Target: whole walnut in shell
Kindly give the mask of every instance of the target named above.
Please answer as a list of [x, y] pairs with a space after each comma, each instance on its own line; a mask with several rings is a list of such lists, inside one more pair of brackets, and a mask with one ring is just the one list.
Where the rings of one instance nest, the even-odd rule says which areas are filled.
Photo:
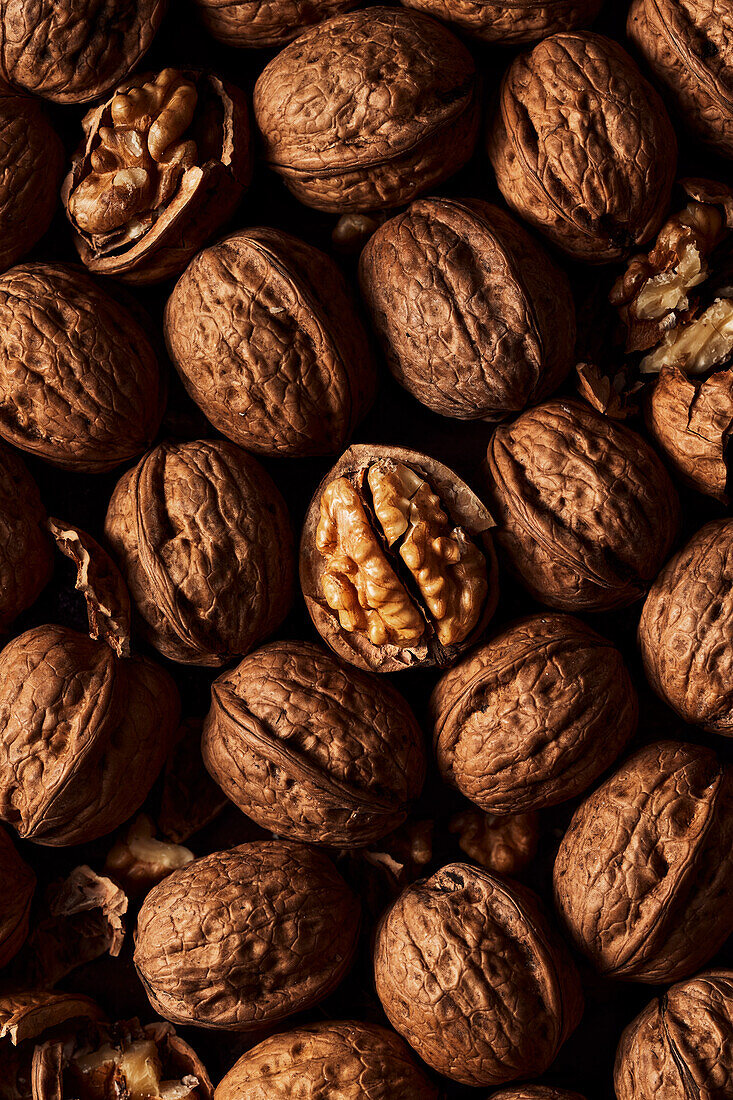
[[360, 257], [360, 284], [393, 374], [417, 399], [439, 414], [460, 418], [498, 420], [542, 399], [558, 386], [570, 369], [575, 337], [575, 320], [572, 293], [565, 277], [545, 253], [515, 221], [495, 206], [476, 200], [420, 199], [374, 232]]
[[49, 579], [53, 569], [53, 559], [51, 542], [44, 527], [46, 516], [36, 485], [21, 459], [14, 451], [2, 446], [0, 450], [0, 630], [4, 630], [19, 614], [33, 603]]
[[674, 131], [659, 96], [643, 77], [627, 53], [614, 41], [590, 32], [558, 33], [515, 59], [502, 81], [499, 106], [489, 133], [488, 146], [497, 181], [508, 205], [573, 259], [596, 264], [613, 262], [650, 237], [660, 225], [670, 196], [675, 171], [677, 146]]
[[144, 636], [165, 656], [182, 663], [215, 667], [247, 652], [279, 625], [289, 608], [292, 596], [293, 572], [292, 536], [285, 504], [274, 483], [254, 459], [228, 441], [204, 440], [186, 443], [161, 443], [120, 479], [110, 500], [104, 532], [116, 555], [138, 611]]
[[0, 438], [65, 469], [90, 473], [107, 471], [141, 453], [152, 441], [160, 424], [166, 392], [156, 355], [146, 335], [131, 312], [76, 267], [54, 264], [30, 263], [12, 268], [0, 276]]
[[37, 879], [32, 869], [18, 854], [6, 831], [0, 828], [0, 880], [4, 885], [3, 899], [0, 903], [0, 967], [4, 967], [17, 953], [23, 945], [28, 932], [30, 910]]
[[473, 1086], [495, 1085], [544, 1072], [579, 1021], [582, 1011], [582, 997], [577, 972], [562, 942], [548, 924], [538, 898], [531, 891], [469, 864], [453, 863], [430, 877], [407, 888], [385, 915], [378, 930], [375, 952], [376, 989], [390, 1022], [435, 1070], [454, 1080]]
[[169, 352], [188, 392], [218, 430], [237, 443], [255, 452], [291, 455], [312, 455], [339, 452], [370, 404], [375, 386], [375, 371], [365, 336], [338, 268], [325, 254], [289, 235], [275, 229], [257, 228], [236, 232], [197, 255], [178, 282], [165, 308], [165, 331]]
[[513, 424], [497, 428], [489, 443], [486, 468], [488, 502], [498, 523], [497, 540], [512, 570], [535, 598], [560, 610], [595, 611], [624, 607], [643, 596], [670, 552], [677, 531], [679, 507], [676, 491], [658, 457], [638, 434], [577, 401], [557, 399], [524, 412]]
[[691, 1095], [724, 1097], [729, 1091], [733, 1074], [733, 970], [710, 970], [666, 990], [663, 996], [655, 998], [624, 1031], [618, 1047], [614, 1071], [614, 1085], [618, 1100], [656, 1100], [660, 1096], [667, 1100], [686, 1100]]
[[338, 16], [307, 30], [266, 65], [254, 88], [255, 117], [263, 137], [265, 158], [298, 200], [317, 209], [339, 212], [360, 212], [397, 206], [441, 183], [465, 164], [473, 152], [479, 121], [479, 100], [474, 62], [469, 52], [449, 31], [427, 16], [400, 9], [379, 6]]
[[431, 697], [436, 757], [443, 778], [488, 813], [511, 814], [552, 805], [579, 794], [611, 764], [635, 732], [638, 710], [635, 690], [621, 656], [614, 646], [576, 619], [562, 614], [536, 615], [511, 626], [442, 675]]
[[561, 843], [554, 869], [555, 901], [576, 946], [587, 955], [604, 976], [655, 984], [677, 980], [693, 973], [713, 955], [733, 929], [733, 771], [719, 762], [712, 750], [696, 745], [667, 741], [646, 746], [634, 754], [578, 808]]
[[560, 31], [568, 30], [591, 23], [600, 10], [604, 0], [403, 0], [409, 6], [426, 12], [483, 41], [509, 46], [532, 42]]
[[225, 1076], [215, 1091], [215, 1100], [290, 1100], [297, 1095], [322, 1100], [437, 1100], [438, 1090], [416, 1064], [408, 1047], [398, 1035], [379, 1025], [347, 1020], [316, 1023], [271, 1036], [245, 1053]]
[[198, 12], [206, 28], [213, 37], [225, 45], [240, 48], [261, 48], [282, 46], [296, 37], [311, 24], [318, 23], [341, 12], [351, 10], [356, 4], [356, 0], [195, 0]]
[[139, 913], [134, 961], [153, 1008], [173, 1023], [244, 1032], [274, 1023], [318, 1003], [340, 983], [352, 961], [359, 925], [359, 904], [326, 856], [297, 843], [263, 840], [199, 858], [166, 878], [148, 894]]
[[204, 726], [202, 752], [208, 770], [235, 804], [264, 828], [291, 839], [346, 848], [362, 846], [378, 839], [403, 824], [412, 801], [419, 795], [426, 771], [422, 734], [405, 700], [383, 680], [352, 668], [318, 646], [305, 642], [275, 642], [253, 653], [232, 670], [222, 674], [212, 685], [212, 706]]

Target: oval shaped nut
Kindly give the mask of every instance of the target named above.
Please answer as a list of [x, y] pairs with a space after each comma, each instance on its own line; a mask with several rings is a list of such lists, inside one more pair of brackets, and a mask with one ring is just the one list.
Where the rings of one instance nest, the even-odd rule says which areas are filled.
[[633, 755], [577, 809], [560, 846], [554, 869], [555, 901], [575, 944], [604, 976], [649, 983], [671, 982], [692, 974], [715, 953], [733, 929], [733, 771], [720, 763], [712, 751], [696, 745], [667, 741], [646, 746]]
[[216, 428], [233, 441], [254, 452], [291, 455], [318, 455], [339, 451], [371, 403], [375, 387], [375, 370], [366, 337], [337, 265], [322, 252], [277, 229], [240, 230], [197, 255], [177, 283], [164, 311], [167, 348], [188, 392]]
[[413, 396], [437, 413], [463, 419], [500, 420], [545, 397], [558, 386], [570, 369], [575, 339], [575, 317], [572, 293], [565, 277], [546, 254], [516, 222], [498, 208], [479, 200], [421, 199], [375, 231], [361, 254], [359, 271], [361, 289], [393, 374]]
[[486, 465], [486, 498], [498, 523], [496, 538], [509, 566], [536, 599], [557, 609], [594, 611], [626, 606], [644, 595], [671, 550], [678, 526], [679, 506], [676, 490], [660, 461], [640, 435], [577, 401], [556, 399], [523, 413], [512, 425], [497, 427], [489, 443]]
[[614, 1085], [618, 1100], [651, 1100], [660, 1096], [683, 1100], [692, 1090], [701, 1094], [725, 1096], [733, 1079], [733, 970], [710, 970], [665, 991], [664, 995], [654, 999], [625, 1029], [618, 1046], [614, 1070]]
[[528, 1084], [515, 1087], [507, 1088], [491, 1094], [490, 1100], [586, 1100], [581, 1094], [568, 1090], [539, 1085]]
[[212, 704], [204, 726], [202, 748], [205, 766], [233, 802], [262, 827], [286, 838], [347, 848], [358, 847], [378, 839], [402, 824], [414, 799], [420, 794], [425, 774], [425, 757], [422, 734], [406, 701], [382, 679], [353, 669], [315, 644], [288, 641], [271, 643], [250, 655], [235, 668], [221, 675], [212, 685]]
[[677, 146], [674, 132], [660, 97], [643, 77], [627, 53], [613, 40], [588, 32], [557, 33], [514, 60], [502, 82], [499, 107], [488, 135], [488, 150], [500, 188], [509, 206], [573, 259], [595, 264], [614, 262], [651, 237], [659, 227], [669, 202], [676, 164]]
[[579, 794], [611, 764], [636, 731], [638, 709], [636, 694], [619, 650], [575, 618], [544, 613], [513, 624], [444, 674], [430, 697], [436, 759], [443, 778], [488, 813], [513, 814], [552, 805]]
[[150, 444], [158, 429], [165, 400], [165, 387], [156, 355], [143, 330], [129, 311], [77, 268], [56, 264], [34, 263], [16, 266], [0, 276], [0, 436], [12, 444], [61, 468], [88, 473], [104, 472], [136, 456]]
[[306, 205], [338, 213], [390, 208], [404, 203], [442, 182], [464, 165], [473, 151], [479, 123], [479, 102], [475, 66], [469, 51], [446, 29], [427, 16], [397, 8], [377, 7], [337, 16], [306, 31], [265, 66], [254, 88], [254, 112], [263, 137], [265, 158], [296, 198]]
[[359, 904], [326, 856], [297, 843], [263, 840], [199, 858], [166, 878], [148, 894], [139, 913], [134, 962], [154, 1010], [174, 1023], [245, 1032], [273, 1024], [320, 1001], [340, 983], [351, 963], [359, 927]]
[[339, 1100], [437, 1100], [438, 1090], [416, 1063], [408, 1046], [394, 1032], [378, 1025], [348, 1020], [320, 1022], [269, 1037], [244, 1054], [226, 1075], [216, 1089], [214, 1100], [290, 1100], [301, 1089], [303, 1096], [328, 1098], [338, 1096]]
[[19, 614], [33, 603], [48, 582], [53, 570], [53, 555], [51, 542], [45, 529], [46, 515], [36, 484], [19, 456], [9, 448], [0, 445], [0, 630], [4, 630]]
[[165, 656], [182, 663], [215, 667], [247, 652], [281, 623], [292, 601], [293, 571], [292, 535], [286, 505], [274, 483], [255, 460], [228, 441], [199, 441], [184, 443], [161, 443], [120, 479], [112, 495], [105, 520], [105, 534], [117, 558], [138, 611], [144, 636]]
[[18, 854], [5, 829], [0, 829], [0, 877], [5, 886], [2, 903], [0, 903], [0, 966], [5, 966], [17, 953], [23, 945], [27, 936], [31, 904], [36, 884], [36, 877], [32, 869]]
[[508, 46], [529, 43], [561, 31], [569, 30], [591, 23], [602, 6], [604, 0], [409, 0], [408, 6], [428, 13], [483, 41]]
[[655, 581], [644, 605], [639, 625], [639, 640], [646, 676], [657, 694], [685, 720], [725, 736], [733, 736], [733, 642], [731, 636], [733, 617], [733, 520], [718, 520], [707, 524], [670, 560]]
[[240, 48], [262, 48], [283, 46], [301, 33], [312, 24], [319, 23], [341, 12], [351, 10], [355, 5], [356, 0], [233, 0], [194, 0], [202, 21], [211, 35], [224, 45]]

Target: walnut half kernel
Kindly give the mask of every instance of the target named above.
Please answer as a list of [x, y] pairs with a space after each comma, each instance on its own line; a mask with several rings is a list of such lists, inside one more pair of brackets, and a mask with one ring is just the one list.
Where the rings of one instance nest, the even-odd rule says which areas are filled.
[[187, 1075], [181, 1080], [163, 1080], [163, 1071], [156, 1043], [147, 1037], [116, 1045], [108, 1043], [95, 1050], [74, 1057], [66, 1071], [81, 1100], [105, 1100], [110, 1095], [122, 1095], [131, 1100], [189, 1100], [197, 1095], [199, 1081], [194, 1075]]

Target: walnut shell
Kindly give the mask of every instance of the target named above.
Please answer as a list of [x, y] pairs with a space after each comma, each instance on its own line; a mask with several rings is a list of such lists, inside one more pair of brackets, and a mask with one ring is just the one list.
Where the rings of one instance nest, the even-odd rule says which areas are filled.
[[0, 909], [0, 967], [6, 966], [22, 947], [28, 933], [30, 910], [36, 884], [36, 878], [32, 869], [18, 854], [5, 829], [0, 829], [0, 880], [4, 885], [4, 894]]
[[236, 805], [264, 828], [290, 839], [348, 848], [362, 846], [379, 839], [403, 823], [412, 801], [419, 795], [426, 771], [422, 734], [406, 701], [383, 680], [353, 669], [313, 643], [301, 642], [275, 642], [253, 653], [232, 670], [223, 673], [212, 685], [212, 706], [204, 726], [202, 748], [205, 766]]
[[618, 1047], [614, 1071], [614, 1085], [618, 1100], [684, 1100], [691, 1095], [724, 1097], [733, 1080], [733, 970], [712, 970], [666, 990], [663, 996], [655, 998], [624, 1031]]
[[319, 23], [341, 12], [348, 11], [355, 7], [358, 0], [194, 0], [200, 16], [208, 32], [216, 39], [225, 45], [240, 48], [262, 48], [282, 46], [296, 37], [311, 24]]
[[581, 1094], [568, 1090], [545, 1086], [529, 1084], [510, 1088], [491, 1094], [490, 1100], [586, 1100]]
[[646, 676], [657, 694], [686, 721], [700, 725], [711, 732], [733, 737], [733, 645], [731, 638], [733, 618], [733, 519], [709, 522], [667, 563], [652, 587], [643, 608], [639, 626], [639, 639]]
[[0, 73], [5, 80], [36, 95], [65, 104], [88, 102], [104, 94], [136, 66], [149, 47], [165, 12], [168, 0], [0, 0]]
[[579, 1021], [583, 1009], [580, 982], [568, 952], [548, 924], [538, 898], [531, 891], [468, 864], [454, 863], [445, 867], [428, 879], [408, 887], [387, 913], [379, 926], [375, 951], [376, 989], [390, 1022], [435, 1070], [454, 1080], [473, 1086], [495, 1085], [544, 1072]]
[[613, 40], [587, 32], [556, 34], [515, 59], [502, 81], [499, 107], [489, 133], [488, 147], [498, 184], [509, 206], [572, 258], [594, 264], [613, 262], [652, 236], [662, 221], [673, 185], [677, 147], [674, 131], [659, 96], [643, 77], [627, 53]]
[[63, 627], [46, 625], [31, 629], [8, 643], [0, 653], [0, 817], [14, 826], [22, 837], [47, 845], [67, 845], [90, 841], [111, 831], [135, 811], [147, 795], [171, 746], [178, 719], [178, 694], [169, 673], [141, 656], [120, 660], [108, 645]]
[[238, 1060], [216, 1089], [214, 1100], [291, 1100], [298, 1092], [305, 1097], [345, 1100], [437, 1100], [438, 1090], [416, 1064], [407, 1045], [393, 1032], [378, 1025], [354, 1021], [328, 1021], [309, 1025], [269, 1037], [247, 1052]]
[[236, 232], [197, 255], [178, 282], [165, 308], [166, 345], [187, 390], [215, 427], [235, 442], [255, 452], [291, 455], [315, 455], [339, 452], [372, 401], [376, 376], [365, 334], [352, 306], [343, 278], [334, 262], [321, 252], [281, 231], [263, 228]]
[[721, 764], [711, 750], [696, 745], [666, 741], [646, 746], [632, 756], [578, 808], [561, 843], [554, 869], [555, 901], [574, 942], [604, 976], [648, 983], [672, 982], [693, 973], [713, 955], [733, 929], [733, 770]]
[[600, 10], [604, 0], [403, 0], [409, 7], [424, 11], [483, 41], [506, 46], [514, 46], [539, 40], [557, 32], [570, 30], [591, 23]]
[[10, 443], [65, 469], [93, 473], [109, 470], [141, 453], [154, 439], [162, 414], [166, 391], [157, 359], [146, 335], [131, 313], [79, 270], [67, 265], [31, 263], [12, 268], [0, 277], [0, 436]]
[[575, 319], [572, 295], [565, 276], [519, 224], [495, 206], [475, 200], [437, 199], [420, 199], [376, 231], [362, 252], [359, 271], [361, 288], [393, 374], [412, 395], [435, 412], [456, 418], [498, 420], [538, 401], [557, 388], [571, 367], [575, 336]]
[[463, 811], [451, 818], [448, 825], [448, 831], [457, 835], [460, 848], [472, 859], [491, 871], [503, 875], [514, 876], [522, 873], [535, 857], [539, 838], [539, 815], [534, 812], [511, 815], [494, 815], [472, 808]]
[[565, 615], [536, 615], [506, 628], [499, 635], [443, 674], [430, 699], [437, 761], [444, 780], [454, 786], [484, 810], [495, 814], [511, 814], [552, 805], [578, 795], [612, 763], [636, 731], [638, 708], [636, 694], [620, 653], [614, 646], [578, 620]]
[[474, 62], [469, 52], [449, 31], [427, 16], [398, 8], [379, 7], [337, 16], [304, 32], [265, 67], [254, 88], [254, 112], [264, 140], [265, 157], [298, 200], [317, 209], [340, 212], [390, 208], [404, 203], [442, 182], [467, 163], [476, 140], [479, 120], [479, 103]]
[[495, 429], [487, 455], [487, 499], [498, 522], [497, 539], [510, 567], [533, 596], [549, 606], [565, 610], [595, 611], [627, 606], [644, 595], [670, 551], [677, 531], [679, 507], [676, 491], [658, 457], [638, 434], [577, 401], [558, 399], [524, 412], [513, 424]]
[[249, 651], [282, 621], [292, 600], [293, 572], [292, 536], [285, 504], [274, 483], [254, 459], [228, 441], [202, 440], [188, 443], [161, 443], [120, 479], [112, 495], [105, 523], [105, 534], [118, 559], [138, 611], [144, 636], [165, 656], [182, 663], [215, 667]]
[[359, 905], [327, 857], [302, 845], [277, 840], [249, 843], [195, 860], [166, 878], [147, 895], [139, 914], [134, 961], [153, 1008], [172, 1022], [225, 1030], [246, 1031], [273, 1024], [320, 1001], [338, 985], [351, 963], [359, 926]]
[[53, 558], [52, 547], [45, 528], [46, 515], [35, 483], [19, 456], [8, 448], [0, 445], [0, 630], [4, 630], [19, 614], [33, 603], [47, 583], [53, 570]]

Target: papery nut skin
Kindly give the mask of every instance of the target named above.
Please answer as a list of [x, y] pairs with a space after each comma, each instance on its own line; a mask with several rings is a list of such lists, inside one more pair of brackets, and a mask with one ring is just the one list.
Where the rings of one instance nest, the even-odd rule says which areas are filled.
[[165, 879], [148, 894], [139, 913], [134, 961], [153, 1008], [173, 1023], [244, 1032], [275, 1023], [320, 1001], [340, 983], [351, 962], [359, 926], [359, 905], [327, 857], [302, 845], [281, 841], [262, 841], [199, 858]]
[[667, 740], [649, 745], [637, 751], [577, 809], [561, 843], [554, 869], [555, 902], [573, 942], [605, 977], [656, 984], [678, 980], [692, 974], [710, 959], [733, 929], [733, 771], [720, 763], [710, 748]]
[[602, 7], [603, 0], [403, 0], [408, 6], [428, 13], [483, 41], [505, 46], [514, 46], [532, 42], [558, 32], [569, 30], [591, 23]]
[[341, 12], [349, 11], [356, 6], [356, 0], [234, 0], [194, 0], [201, 19], [209, 33], [218, 41], [225, 45], [240, 48], [262, 48], [283, 46], [303, 32], [309, 25], [321, 22]]
[[0, 967], [4, 967], [15, 956], [22, 946], [27, 936], [31, 904], [36, 884], [36, 877], [32, 869], [18, 854], [10, 838], [4, 829], [0, 829], [0, 878], [5, 885], [3, 900], [0, 904]]
[[36, 484], [19, 456], [9, 448], [2, 446], [0, 450], [0, 630], [6, 629], [18, 615], [35, 601], [49, 579], [53, 570], [53, 556], [51, 542], [44, 527], [46, 515]]

